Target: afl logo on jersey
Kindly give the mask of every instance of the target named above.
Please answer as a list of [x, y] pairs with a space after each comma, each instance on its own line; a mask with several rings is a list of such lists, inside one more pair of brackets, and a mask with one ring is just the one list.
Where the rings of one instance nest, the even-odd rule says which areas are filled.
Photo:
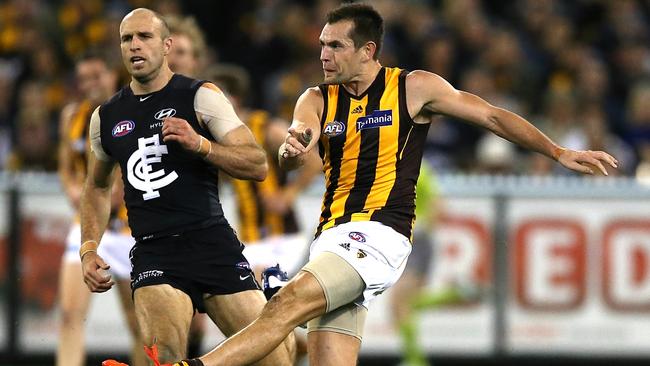
[[172, 108], [166, 108], [157, 112], [154, 116], [155, 119], [159, 120], [163, 120], [166, 118], [172, 117], [176, 114], [176, 110]]
[[345, 126], [342, 122], [336, 121], [332, 121], [328, 123], [327, 123], [323, 130], [323, 134], [324, 134], [329, 137], [333, 137], [337, 136], [341, 134], [345, 131]]
[[125, 120], [117, 123], [112, 130], [112, 136], [115, 137], [121, 137], [126, 135], [133, 131], [135, 127], [135, 123], [133, 121], [129, 120]]

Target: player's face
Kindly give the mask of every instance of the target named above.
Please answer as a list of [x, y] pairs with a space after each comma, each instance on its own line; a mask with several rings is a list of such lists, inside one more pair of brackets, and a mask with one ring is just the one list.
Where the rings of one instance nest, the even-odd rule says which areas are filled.
[[169, 66], [173, 72], [193, 77], [197, 66], [197, 60], [194, 53], [194, 49], [192, 44], [190, 38], [182, 34], [172, 34], [173, 43], [168, 59]]
[[78, 63], [76, 67], [76, 75], [78, 86], [83, 95], [92, 102], [96, 104], [100, 103], [107, 99], [114, 92], [115, 82], [115, 74], [107, 68], [106, 64], [102, 60], [96, 59], [88, 59]]
[[361, 62], [361, 48], [357, 50], [352, 39], [348, 36], [354, 25], [353, 21], [341, 21], [331, 24], [326, 24], [323, 29], [319, 38], [321, 46], [321, 53], [320, 57], [322, 64], [324, 75], [324, 82], [333, 84], [346, 83], [354, 80], [360, 68]]
[[145, 82], [155, 78], [159, 73], [167, 55], [171, 47], [171, 38], [162, 39], [161, 34], [161, 24], [153, 15], [141, 12], [129, 14], [122, 22], [120, 28], [121, 48], [122, 58], [128, 72], [138, 81]]

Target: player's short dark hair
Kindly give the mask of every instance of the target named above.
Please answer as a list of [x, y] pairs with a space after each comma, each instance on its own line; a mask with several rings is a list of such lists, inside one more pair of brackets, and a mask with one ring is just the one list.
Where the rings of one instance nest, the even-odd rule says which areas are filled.
[[382, 47], [384, 31], [383, 17], [371, 6], [363, 3], [347, 3], [331, 11], [327, 15], [327, 24], [333, 24], [342, 21], [349, 20], [353, 22], [354, 26], [350, 32], [349, 37], [353, 40], [354, 44], [357, 49], [369, 42], [374, 42], [376, 45], [376, 51], [373, 57], [376, 61], [380, 53]]

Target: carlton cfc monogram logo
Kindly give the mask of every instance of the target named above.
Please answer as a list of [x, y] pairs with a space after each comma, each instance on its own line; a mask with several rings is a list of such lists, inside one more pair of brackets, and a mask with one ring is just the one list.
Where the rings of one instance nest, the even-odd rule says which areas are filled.
[[151, 164], [160, 163], [162, 155], [168, 154], [167, 145], [160, 145], [159, 135], [156, 134], [148, 138], [143, 137], [138, 139], [138, 149], [129, 158], [127, 164], [127, 178], [130, 184], [136, 189], [144, 192], [143, 199], [148, 200], [160, 197], [160, 193], [157, 190], [170, 184], [179, 177], [175, 171], [166, 175], [164, 169], [153, 171]]

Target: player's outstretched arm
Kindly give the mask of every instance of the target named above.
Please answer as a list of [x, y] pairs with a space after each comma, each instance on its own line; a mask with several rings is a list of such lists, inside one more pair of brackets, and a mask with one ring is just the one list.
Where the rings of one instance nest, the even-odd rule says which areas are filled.
[[529, 122], [520, 116], [507, 110], [493, 106], [477, 96], [470, 93], [457, 90], [439, 76], [425, 71], [414, 71], [407, 77], [407, 97], [410, 113], [415, 116], [422, 110], [432, 113], [437, 113], [461, 119], [488, 129], [499, 136], [526, 148], [543, 154], [558, 161], [565, 167], [582, 173], [593, 174], [594, 167], [607, 176], [606, 164], [617, 169], [618, 161], [606, 152], [598, 151], [576, 151], [563, 148], [559, 146]]
[[278, 153], [279, 164], [282, 169], [291, 170], [304, 165], [309, 153], [316, 145], [320, 137], [320, 120], [323, 109], [323, 98], [319, 89], [315, 87], [307, 89], [299, 98], [294, 109], [293, 121], [289, 129], [284, 142], [280, 147]]

